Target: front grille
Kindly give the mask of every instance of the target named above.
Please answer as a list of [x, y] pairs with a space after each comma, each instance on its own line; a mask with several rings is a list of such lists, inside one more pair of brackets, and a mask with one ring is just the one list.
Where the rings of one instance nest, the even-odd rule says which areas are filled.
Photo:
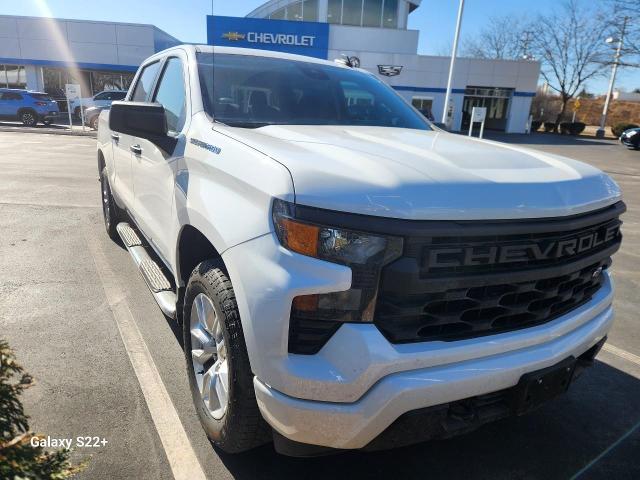
[[391, 343], [401, 343], [434, 340], [448, 341], [493, 334], [535, 326], [552, 320], [589, 301], [601, 286], [604, 278], [603, 272], [611, 263], [610, 257], [619, 247], [621, 240], [619, 215], [625, 210], [622, 203], [597, 212], [567, 218], [504, 222], [483, 226], [469, 221], [463, 229], [458, 222], [450, 235], [440, 225], [437, 234], [406, 236], [403, 257], [383, 268], [374, 322]]

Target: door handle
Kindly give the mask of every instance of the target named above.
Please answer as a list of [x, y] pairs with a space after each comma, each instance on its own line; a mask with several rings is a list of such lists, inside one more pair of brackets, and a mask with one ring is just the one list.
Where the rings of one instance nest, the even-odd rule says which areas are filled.
[[116, 142], [118, 142], [120, 138], [118, 134], [116, 133], [111, 133], [111, 138]]
[[141, 146], [137, 144], [135, 145], [130, 146], [130, 150], [136, 155], [141, 155], [142, 153], [142, 148], [140, 147]]

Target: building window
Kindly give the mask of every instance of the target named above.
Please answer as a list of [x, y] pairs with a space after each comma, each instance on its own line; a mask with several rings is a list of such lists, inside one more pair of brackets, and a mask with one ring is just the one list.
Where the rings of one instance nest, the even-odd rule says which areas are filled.
[[398, 6], [398, 0], [328, 0], [327, 22], [334, 24], [353, 25], [357, 26], [376, 27], [397, 28], [398, 24], [398, 18], [397, 14]]
[[294, 21], [302, 21], [303, 17], [303, 1], [299, 1], [286, 6], [287, 14], [286, 12], [287, 20]]
[[342, 0], [329, 0], [328, 5], [328, 12], [327, 19], [328, 23], [339, 24], [342, 22]]
[[398, 28], [398, 0], [384, 0], [383, 13], [383, 22], [382, 26], [386, 28]]
[[269, 18], [271, 19], [282, 20], [286, 19], [286, 7], [284, 7], [277, 10], [271, 14]]
[[380, 27], [382, 20], [383, 0], [364, 0], [363, 15], [363, 26], [368, 27]]
[[303, 20], [305, 21], [318, 22], [318, 0], [304, 0], [303, 5]]
[[0, 64], [0, 87], [9, 88], [26, 89], [26, 84], [27, 86], [25, 67], [16, 65], [6, 65]]
[[343, 0], [342, 24], [347, 25], [353, 25], [360, 26], [362, 22], [362, 8], [363, 0]]
[[44, 91], [49, 94], [56, 100], [65, 100], [65, 84], [81, 84], [82, 97], [89, 97], [94, 95], [99, 92], [106, 90], [128, 90], [135, 74], [127, 72], [91, 71], [80, 70], [74, 73], [70, 70], [61, 68], [43, 67]]

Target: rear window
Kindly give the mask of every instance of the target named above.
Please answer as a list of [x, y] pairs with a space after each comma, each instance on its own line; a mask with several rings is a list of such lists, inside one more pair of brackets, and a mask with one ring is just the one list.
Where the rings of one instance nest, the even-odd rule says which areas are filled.
[[111, 95], [111, 100], [123, 100], [126, 96], [127, 92], [112, 92]]
[[36, 99], [37, 100], [50, 101], [54, 100], [47, 94], [37, 93], [32, 93], [34, 94], [30, 94], [32, 98]]

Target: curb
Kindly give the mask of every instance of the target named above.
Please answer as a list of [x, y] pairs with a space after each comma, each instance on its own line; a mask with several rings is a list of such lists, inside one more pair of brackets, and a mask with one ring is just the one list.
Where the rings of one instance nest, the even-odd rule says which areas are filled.
[[14, 127], [0, 126], [0, 132], [32, 133], [39, 134], [51, 134], [55, 135], [78, 136], [97, 138], [97, 132], [93, 131], [88, 131], [84, 132], [80, 131], [70, 131], [66, 129], [35, 128]]

